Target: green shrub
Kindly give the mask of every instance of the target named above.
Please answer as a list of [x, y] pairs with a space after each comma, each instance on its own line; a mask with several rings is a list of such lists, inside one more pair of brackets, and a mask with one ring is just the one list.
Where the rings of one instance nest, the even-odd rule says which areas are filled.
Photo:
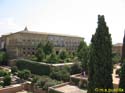
[[11, 77], [8, 75], [6, 75], [3, 80], [4, 83], [2, 84], [5, 86], [7, 86], [11, 84]]
[[66, 61], [67, 62], [71, 62], [73, 60], [71, 58], [67, 58]]
[[0, 87], [3, 87], [4, 83], [3, 81], [0, 81]]
[[61, 80], [65, 81], [69, 81], [70, 74], [67, 69], [56, 67], [57, 68], [53, 68], [51, 74], [50, 72], [50, 76], [53, 80], [54, 79], [61, 81]]
[[82, 68], [80, 64], [81, 63], [76, 63], [72, 65], [71, 68], [71, 72], [69, 73], [73, 74], [76, 74], [81, 73]]
[[13, 66], [12, 68], [11, 66], [11, 71], [14, 75], [18, 70], [17, 66]]
[[38, 80], [39, 79], [35, 76], [33, 76], [31, 82], [32, 84], [36, 84]]
[[50, 66], [46, 65], [47, 64], [42, 64], [37, 62], [26, 60], [22, 60], [24, 59], [20, 60], [17, 60], [16, 65], [20, 70], [23, 69], [27, 69], [31, 71], [31, 73], [41, 75], [49, 75], [50, 73]]
[[64, 60], [65, 59], [68, 57], [68, 53], [65, 51], [61, 51], [59, 55], [60, 59]]
[[52, 53], [47, 60], [47, 63], [55, 64], [56, 63], [59, 61], [57, 55], [53, 53]]
[[20, 77], [22, 79], [27, 80], [31, 75], [31, 74], [30, 70], [25, 69], [21, 71], [18, 71], [18, 77]]
[[48, 86], [49, 87], [62, 83], [62, 82], [56, 80], [52, 80], [50, 77], [46, 76], [37, 76], [39, 75], [36, 76], [38, 79], [35, 85], [41, 88], [43, 88], [43, 90], [48, 90]]
[[0, 51], [0, 65], [7, 65], [7, 59], [8, 61], [7, 53], [4, 51]]
[[33, 54], [31, 58], [30, 56], [30, 60], [35, 61], [37, 61], [37, 57], [34, 55]]
[[44, 88], [43, 87], [45, 84], [49, 79], [50, 78], [40, 78], [37, 82], [37, 84], [40, 88]]
[[0, 70], [0, 77], [6, 76], [8, 73], [6, 71]]
[[51, 80], [46, 82], [45, 83], [43, 87], [43, 90], [48, 90], [49, 87], [59, 84], [58, 83], [56, 80]]

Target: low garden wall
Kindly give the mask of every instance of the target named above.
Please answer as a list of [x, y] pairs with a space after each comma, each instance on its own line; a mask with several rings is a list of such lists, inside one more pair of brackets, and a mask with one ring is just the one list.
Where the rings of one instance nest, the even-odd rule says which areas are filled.
[[70, 84], [70, 82], [65, 83], [59, 84], [58, 85], [51, 87], [49, 87], [48, 92], [49, 93], [64, 93], [55, 89], [56, 88], [64, 86], [68, 84]]
[[[75, 85], [80, 87], [81, 85], [83, 88], [87, 88], [87, 86], [88, 78], [86, 77], [82, 77], [81, 74], [74, 74], [76, 75], [71, 75], [70, 77], [70, 81], [72, 85]], [[79, 84], [82, 83], [84, 85]]]
[[19, 84], [8, 86], [4, 88], [0, 88], [0, 93], [15, 93], [19, 91], [26, 90], [32, 90], [30, 88], [30, 84], [28, 83], [21, 83], [23, 84]]
[[47, 91], [46, 91], [41, 88], [35, 88], [31, 91], [34, 93], [47, 93]]

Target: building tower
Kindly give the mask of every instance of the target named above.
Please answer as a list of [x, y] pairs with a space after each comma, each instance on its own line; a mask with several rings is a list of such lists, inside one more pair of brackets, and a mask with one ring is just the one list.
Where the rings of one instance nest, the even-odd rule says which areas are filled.
[[124, 35], [123, 39], [122, 52], [121, 62], [123, 62], [125, 59], [125, 29], [124, 31]]
[[28, 31], [27, 25], [24, 29], [24, 31]]

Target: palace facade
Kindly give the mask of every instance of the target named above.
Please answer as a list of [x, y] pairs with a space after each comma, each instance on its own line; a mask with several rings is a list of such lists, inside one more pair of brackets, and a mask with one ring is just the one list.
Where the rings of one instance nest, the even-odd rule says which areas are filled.
[[36, 47], [40, 42], [45, 44], [48, 41], [52, 42], [54, 46], [54, 48], [57, 54], [57, 52], [59, 52], [64, 49], [70, 52], [75, 52], [77, 49], [80, 43], [80, 41], [84, 40], [84, 38], [76, 36], [57, 34], [47, 33], [33, 31], [29, 31], [26, 26], [25, 29], [21, 31], [14, 33], [12, 33], [8, 35], [2, 35], [0, 38], [0, 49], [5, 49], [10, 59], [11, 58], [19, 58], [28, 57], [34, 55], [36, 50]]

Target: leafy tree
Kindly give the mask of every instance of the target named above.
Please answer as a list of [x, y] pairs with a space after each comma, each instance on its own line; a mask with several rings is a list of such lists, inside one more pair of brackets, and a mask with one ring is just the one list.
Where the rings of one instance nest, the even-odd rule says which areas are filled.
[[41, 49], [39, 48], [36, 53], [37, 61], [43, 61], [43, 60], [45, 56], [43, 49]]
[[74, 59], [75, 56], [74, 53], [70, 52], [68, 54], [69, 58]]
[[68, 55], [66, 51], [61, 51], [59, 55], [60, 59], [64, 60], [65, 59], [66, 59]]
[[89, 50], [86, 43], [83, 41], [81, 41], [77, 51], [77, 55], [80, 62], [81, 61], [82, 66], [85, 71], [87, 71], [87, 67], [89, 66], [87, 66], [88, 60], [88, 56]]
[[113, 64], [119, 63], [121, 59], [120, 55], [116, 54], [118, 53], [114, 53], [113, 52], [112, 57]]
[[56, 54], [54, 53], [52, 53], [48, 59], [48, 63], [57, 63], [58, 59]]
[[119, 88], [121, 88], [125, 90], [125, 82], [124, 84], [125, 80], [125, 63], [123, 63], [122, 66], [120, 76]]
[[98, 19], [98, 26], [96, 30], [96, 32], [92, 37], [91, 44], [90, 59], [88, 64], [89, 68], [88, 71], [89, 69], [88, 84], [88, 93], [98, 93], [95, 90], [95, 88], [108, 89], [110, 88], [111, 89], [113, 88], [112, 79], [112, 68], [113, 70], [112, 61], [112, 46], [111, 35], [109, 33], [108, 28], [106, 24], [105, 19], [103, 15], [101, 17], [99, 14]]
[[40, 45], [39, 43], [36, 50], [36, 54], [35, 54], [37, 58], [37, 62], [38, 60], [40, 62], [41, 60], [42, 62], [45, 56], [44, 49], [43, 51], [43, 46], [40, 42]]
[[41, 42], [37, 45], [36, 49], [41, 48], [45, 47], [44, 46]]
[[46, 55], [48, 55], [52, 53], [53, 51], [53, 44], [49, 41], [45, 44], [44, 49], [45, 56]]
[[83, 47], [85, 44], [85, 42], [84, 41], [80, 41], [80, 43], [77, 50], [77, 53], [80, 52], [80, 51]]
[[4, 84], [2, 85], [7, 86], [11, 84], [11, 77], [8, 75], [6, 75], [3, 80]]

